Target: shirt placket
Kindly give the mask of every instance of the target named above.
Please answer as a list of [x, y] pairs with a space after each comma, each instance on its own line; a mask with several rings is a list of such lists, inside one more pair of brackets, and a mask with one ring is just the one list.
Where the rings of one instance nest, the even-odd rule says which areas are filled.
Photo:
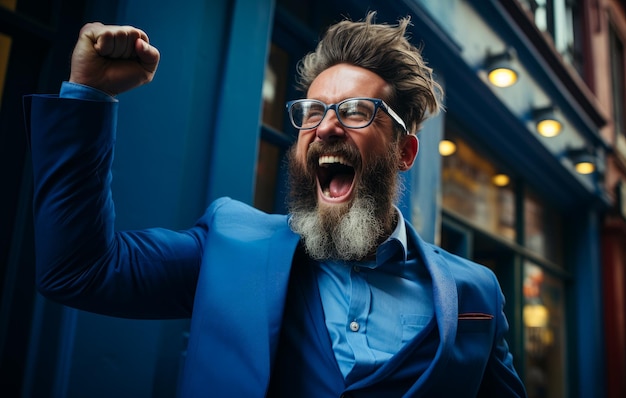
[[346, 339], [354, 355], [355, 360], [355, 364], [350, 373], [350, 378], [357, 378], [370, 373], [374, 368], [376, 364], [376, 359], [368, 344], [367, 335], [368, 318], [371, 310], [371, 290], [367, 280], [367, 271], [357, 265], [351, 268], [351, 292], [349, 308], [346, 327]]

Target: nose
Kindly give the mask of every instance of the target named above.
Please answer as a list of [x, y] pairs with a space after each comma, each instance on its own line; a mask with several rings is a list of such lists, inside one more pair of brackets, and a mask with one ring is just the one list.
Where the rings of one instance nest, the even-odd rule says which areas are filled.
[[337, 117], [335, 109], [329, 109], [326, 114], [322, 121], [316, 130], [316, 135], [317, 139], [324, 141], [335, 141], [341, 139], [345, 137], [345, 131], [342, 125], [339, 121]]

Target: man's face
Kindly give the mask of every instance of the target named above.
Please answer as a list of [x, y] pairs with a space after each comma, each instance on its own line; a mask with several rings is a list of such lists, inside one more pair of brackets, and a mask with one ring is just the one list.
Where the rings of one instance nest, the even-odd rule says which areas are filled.
[[[319, 126], [313, 129], [300, 131], [298, 140], [290, 154], [290, 211], [292, 215], [292, 228], [302, 235], [309, 254], [316, 259], [335, 258], [349, 260], [359, 260], [373, 254], [376, 246], [389, 235], [395, 224], [395, 213], [392, 206], [397, 192], [397, 171], [409, 168], [417, 152], [417, 139], [413, 136], [394, 140], [394, 122], [382, 109], [377, 113], [372, 124], [364, 128], [350, 129], [343, 126], [338, 120], [334, 110], [329, 110]], [[389, 95], [389, 85], [376, 74], [363, 68], [345, 64], [339, 64], [324, 71], [315, 79], [309, 89], [307, 98], [320, 100], [327, 104], [337, 103], [347, 98], [362, 97], [386, 99]]]

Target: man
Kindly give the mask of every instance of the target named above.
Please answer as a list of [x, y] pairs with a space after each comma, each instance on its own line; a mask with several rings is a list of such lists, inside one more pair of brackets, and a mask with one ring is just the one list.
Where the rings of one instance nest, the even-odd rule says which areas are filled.
[[27, 100], [35, 185], [35, 211], [38, 287], [48, 297], [81, 309], [122, 317], [153, 318], [192, 317], [181, 396], [253, 397], [260, 396], [335, 397], [340, 396], [401, 397], [525, 396], [524, 388], [515, 371], [504, 336], [509, 327], [502, 311], [504, 300], [495, 276], [486, 268], [450, 254], [422, 241], [394, 204], [397, 192], [397, 173], [411, 168], [419, 149], [416, 133], [427, 116], [439, 110], [439, 88], [417, 49], [405, 39], [408, 18], [394, 26], [374, 24], [372, 12], [361, 22], [343, 21], [331, 27], [315, 51], [304, 58], [299, 67], [300, 84], [307, 98], [288, 103], [288, 113], [300, 136], [290, 153], [290, 216], [269, 215], [227, 198], [217, 199], [191, 229], [180, 232], [159, 229], [113, 232], [114, 212], [110, 188], [116, 109], [115, 95], [152, 80], [160, 57], [144, 32], [134, 28], [88, 24], [82, 29], [73, 54], [70, 80], [62, 86], [60, 96], [33, 96]]

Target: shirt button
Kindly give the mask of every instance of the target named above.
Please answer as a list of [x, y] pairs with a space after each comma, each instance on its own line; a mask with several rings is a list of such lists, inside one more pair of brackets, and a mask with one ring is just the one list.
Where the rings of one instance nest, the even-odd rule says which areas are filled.
[[353, 268], [356, 273], [357, 271], [357, 273], [361, 271], [359, 270], [361, 270], [359, 266], [354, 266]]
[[350, 326], [351, 331], [356, 332], [359, 330], [360, 326], [358, 322], [354, 321], [350, 323], [349, 328]]

